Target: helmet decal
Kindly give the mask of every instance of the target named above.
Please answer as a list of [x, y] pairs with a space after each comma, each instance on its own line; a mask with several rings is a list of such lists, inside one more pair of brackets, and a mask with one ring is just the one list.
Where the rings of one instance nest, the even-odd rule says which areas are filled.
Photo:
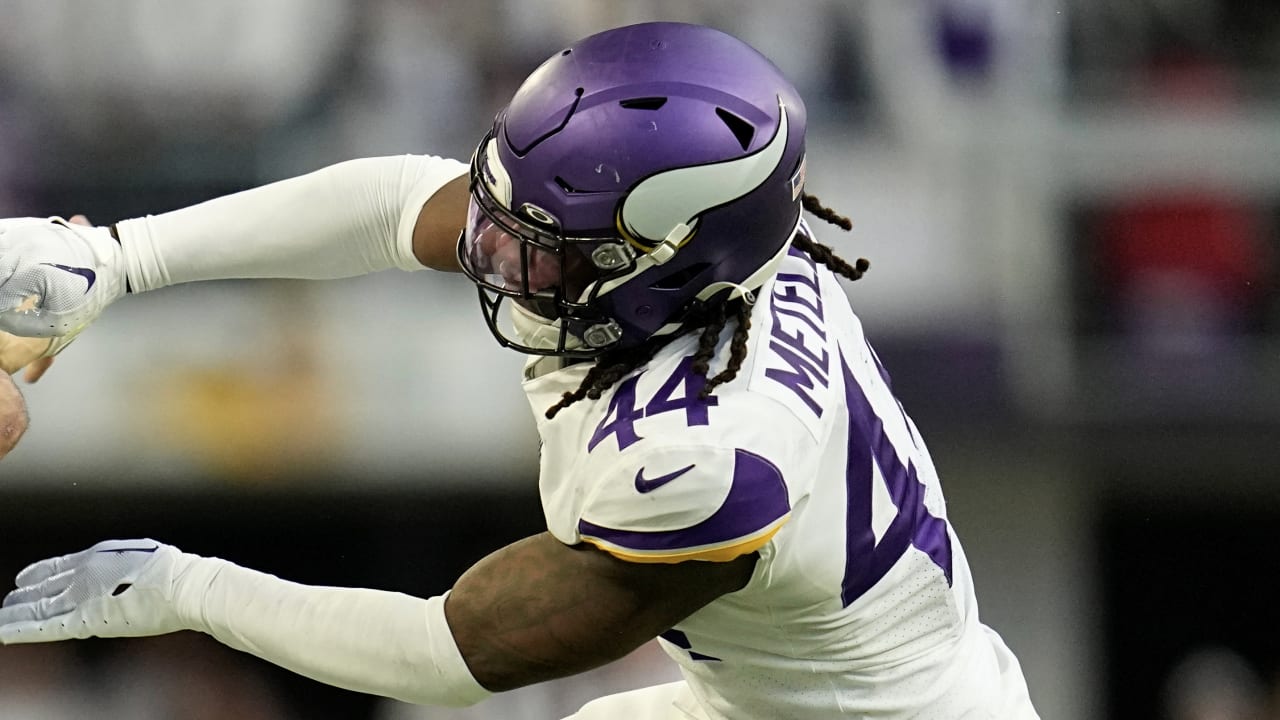
[[690, 229], [686, 237], [696, 228], [697, 217], [707, 210], [729, 203], [748, 194], [762, 184], [773, 174], [783, 157], [788, 138], [788, 127], [786, 107], [779, 98], [780, 121], [774, 136], [766, 146], [755, 153], [726, 161], [697, 166], [675, 168], [647, 177], [634, 187], [624, 200], [619, 211], [620, 228], [641, 244], [651, 246], [667, 239], [672, 230], [684, 223]]

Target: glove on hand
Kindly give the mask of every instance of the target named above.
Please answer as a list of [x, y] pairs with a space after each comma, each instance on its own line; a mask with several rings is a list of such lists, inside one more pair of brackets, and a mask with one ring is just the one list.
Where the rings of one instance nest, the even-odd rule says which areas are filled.
[[152, 540], [117, 540], [101, 542], [81, 552], [37, 562], [20, 572], [16, 579], [17, 589], [6, 595], [0, 608], [0, 645], [93, 637], [132, 637], [156, 635], [191, 628], [191, 618], [198, 618], [198, 611], [185, 613], [179, 605], [179, 585], [183, 575], [198, 558]]
[[122, 248], [106, 228], [72, 224], [60, 218], [21, 218], [0, 221], [0, 330], [25, 337], [55, 337], [47, 355], [56, 354], [99, 315], [104, 308], [126, 292], [125, 265]]

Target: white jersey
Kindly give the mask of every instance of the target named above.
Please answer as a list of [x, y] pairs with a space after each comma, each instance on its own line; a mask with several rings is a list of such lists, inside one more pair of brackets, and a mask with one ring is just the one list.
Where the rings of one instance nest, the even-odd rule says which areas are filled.
[[[761, 288], [753, 310], [748, 354], [738, 377], [699, 401], [702, 380], [690, 370], [696, 337], [683, 337], [666, 346], [644, 369], [623, 379], [599, 400], [582, 399], [548, 421], [544, 411], [579, 384], [587, 368], [581, 364], [525, 381], [543, 442], [540, 490], [550, 533], [566, 544], [588, 542], [622, 559], [635, 562], [724, 561], [752, 551], [760, 553], [753, 576], [744, 589], [722, 596], [662, 635], [663, 646], [679, 665], [703, 712], [710, 718], [1035, 718], [1018, 664], [997, 636], [979, 623], [969, 567], [950, 526], [936, 471], [916, 428], [890, 390], [889, 382], [834, 274], [793, 248], [774, 279]], [[710, 370], [713, 375], [727, 362], [731, 322]]]

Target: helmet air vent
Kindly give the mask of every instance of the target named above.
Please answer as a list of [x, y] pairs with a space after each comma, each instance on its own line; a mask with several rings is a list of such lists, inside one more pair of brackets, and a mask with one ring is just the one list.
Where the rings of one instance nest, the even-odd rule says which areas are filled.
[[657, 110], [667, 103], [667, 97], [642, 97], [640, 98], [633, 98], [619, 101], [620, 106], [627, 109], [651, 110], [649, 111]]
[[705, 270], [710, 267], [710, 263], [706, 262], [700, 262], [693, 264], [674, 273], [667, 275], [651, 285], [651, 288], [658, 290], [678, 290], [684, 287], [687, 283]]
[[715, 111], [717, 115], [725, 124], [734, 135], [744, 151], [749, 147], [755, 133], [755, 128], [746, 120], [728, 111], [723, 108], [717, 107]]
[[575, 186], [561, 176], [555, 176], [553, 180], [557, 187], [566, 194], [585, 194], [609, 192], [608, 190], [604, 190], [586, 189]]

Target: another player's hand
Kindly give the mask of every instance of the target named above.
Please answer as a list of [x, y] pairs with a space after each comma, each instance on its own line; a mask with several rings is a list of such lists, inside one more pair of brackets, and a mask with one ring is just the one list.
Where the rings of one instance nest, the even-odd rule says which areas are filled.
[[8, 375], [0, 373], [0, 461], [4, 458], [16, 445], [26, 431], [28, 424], [28, 415], [25, 401], [20, 391]]
[[57, 218], [25, 218], [0, 220], [0, 330], [24, 337], [55, 338], [45, 353], [54, 355], [100, 314], [105, 307], [125, 293], [126, 283], [122, 248], [106, 228], [92, 226], [78, 216], [73, 223]]
[[34, 382], [40, 378], [52, 363], [54, 358], [48, 354], [53, 342], [52, 338], [33, 338], [21, 337], [0, 331], [0, 372], [12, 374], [25, 367], [24, 379], [28, 382]]
[[99, 543], [84, 551], [38, 562], [21, 571], [16, 578], [17, 589], [8, 594], [0, 607], [0, 645], [93, 637], [132, 637], [162, 634], [187, 628], [191, 612], [183, 613], [178, 606], [179, 586], [183, 572], [197, 557], [153, 540], [113, 540]]

